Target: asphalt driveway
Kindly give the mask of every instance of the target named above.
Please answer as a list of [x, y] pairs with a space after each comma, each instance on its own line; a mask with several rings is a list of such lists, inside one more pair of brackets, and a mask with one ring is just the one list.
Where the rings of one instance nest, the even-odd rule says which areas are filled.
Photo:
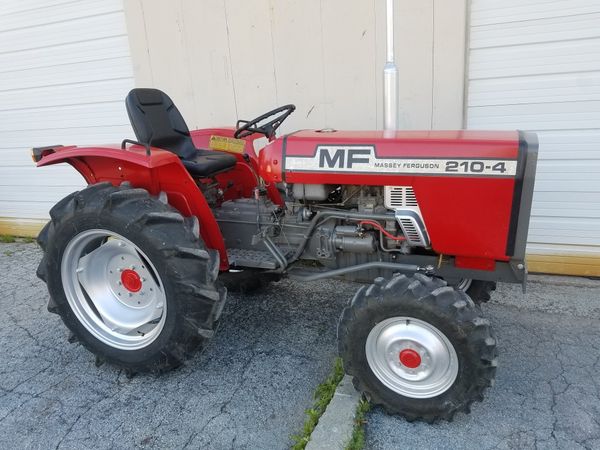
[[44, 284], [35, 277], [35, 270], [42, 254], [35, 244], [0, 244], [0, 417], [0, 448], [96, 448], [231, 448], [280, 449], [289, 447], [291, 435], [300, 431], [316, 385], [329, 374], [336, 351], [336, 322], [343, 306], [357, 288], [351, 284], [323, 282], [306, 284], [283, 282], [273, 285], [263, 297], [230, 295], [219, 332], [208, 348], [181, 369], [160, 377], [141, 375], [128, 379], [124, 373], [107, 365], [95, 368], [93, 356], [79, 345], [67, 343], [68, 333], [59, 318], [46, 310], [47, 294]]
[[[209, 347], [181, 369], [160, 377], [141, 375], [128, 379], [122, 372], [106, 365], [96, 368], [93, 357], [79, 345], [66, 343], [68, 334], [58, 317], [46, 311], [47, 292], [34, 273], [41, 255], [35, 244], [0, 244], [0, 396], [0, 448], [229, 448], [282, 449], [290, 446], [290, 436], [301, 429], [306, 408], [311, 405], [314, 388], [328, 373], [336, 352], [335, 325], [344, 303], [353, 295], [357, 285], [342, 282], [296, 283], [286, 281], [274, 285], [262, 296], [230, 296], [219, 332]], [[503, 284], [483, 311], [492, 321], [499, 341], [500, 355], [496, 386], [488, 390], [485, 402], [474, 405], [472, 415], [459, 414], [452, 423], [435, 424], [409, 423], [375, 409], [367, 416], [367, 448], [380, 449], [413, 448], [460, 449], [511, 448], [600, 448], [600, 281], [568, 278], [534, 277], [525, 298], [517, 287]]]
[[374, 449], [418, 448], [439, 449], [530, 449], [600, 449], [600, 282], [578, 278], [532, 276], [528, 288], [528, 292], [524, 297], [519, 286], [501, 285], [490, 303], [484, 306], [484, 313], [491, 321], [497, 335], [500, 354], [495, 387], [488, 390], [484, 402], [475, 404], [470, 415], [458, 414], [452, 423], [444, 422], [432, 426], [421, 423], [409, 423], [402, 419], [385, 415], [381, 410], [375, 409], [368, 415], [367, 434], [367, 447]]

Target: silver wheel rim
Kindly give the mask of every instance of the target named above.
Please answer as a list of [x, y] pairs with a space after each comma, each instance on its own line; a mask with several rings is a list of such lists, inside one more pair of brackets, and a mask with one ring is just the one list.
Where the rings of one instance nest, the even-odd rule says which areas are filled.
[[164, 326], [167, 312], [166, 298], [163, 285], [158, 273], [147, 256], [133, 243], [119, 234], [104, 229], [90, 229], [77, 234], [66, 247], [63, 254], [61, 266], [61, 277], [64, 291], [71, 309], [78, 320], [95, 338], [112, 347], [122, 350], [137, 350], [148, 346], [158, 337]]
[[473, 280], [468, 278], [464, 278], [460, 279], [456, 286], [456, 289], [466, 292], [472, 284]]
[[[401, 395], [412, 398], [430, 398], [440, 395], [451, 387], [458, 375], [458, 359], [455, 349], [445, 335], [432, 325], [418, 319], [407, 317], [391, 317], [377, 324], [368, 335], [366, 342], [366, 355], [369, 366], [376, 377], [388, 388]], [[416, 367], [408, 367], [401, 362], [401, 355], [417, 355], [421, 363]]]

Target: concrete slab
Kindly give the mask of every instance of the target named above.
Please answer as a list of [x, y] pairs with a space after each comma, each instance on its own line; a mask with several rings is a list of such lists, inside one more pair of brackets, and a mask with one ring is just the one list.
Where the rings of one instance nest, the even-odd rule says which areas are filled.
[[353, 434], [355, 413], [360, 399], [360, 394], [354, 389], [351, 376], [345, 375], [338, 386], [332, 399], [325, 412], [321, 417], [311, 436], [310, 440], [306, 446], [306, 450], [341, 450], [345, 449]]

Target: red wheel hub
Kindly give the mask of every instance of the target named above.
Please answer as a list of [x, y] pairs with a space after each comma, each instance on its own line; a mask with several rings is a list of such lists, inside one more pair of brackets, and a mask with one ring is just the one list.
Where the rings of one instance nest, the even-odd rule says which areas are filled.
[[121, 274], [121, 280], [122, 284], [125, 288], [131, 292], [137, 292], [141, 289], [142, 285], [142, 281], [138, 273], [133, 270], [129, 269], [124, 269]]
[[421, 363], [421, 358], [418, 352], [414, 350], [410, 349], [403, 349], [399, 354], [399, 358], [401, 363], [405, 366], [411, 369], [417, 368]]

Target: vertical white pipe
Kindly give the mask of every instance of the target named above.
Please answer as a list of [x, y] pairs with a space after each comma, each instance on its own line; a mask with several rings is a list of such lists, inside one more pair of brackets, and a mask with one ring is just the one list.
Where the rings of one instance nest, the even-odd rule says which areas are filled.
[[384, 67], [383, 77], [384, 87], [383, 91], [384, 97], [383, 106], [384, 104], [384, 130], [395, 130], [399, 128], [398, 113], [398, 70], [394, 60], [394, 17], [393, 4], [394, 0], [386, 0], [386, 63]]

